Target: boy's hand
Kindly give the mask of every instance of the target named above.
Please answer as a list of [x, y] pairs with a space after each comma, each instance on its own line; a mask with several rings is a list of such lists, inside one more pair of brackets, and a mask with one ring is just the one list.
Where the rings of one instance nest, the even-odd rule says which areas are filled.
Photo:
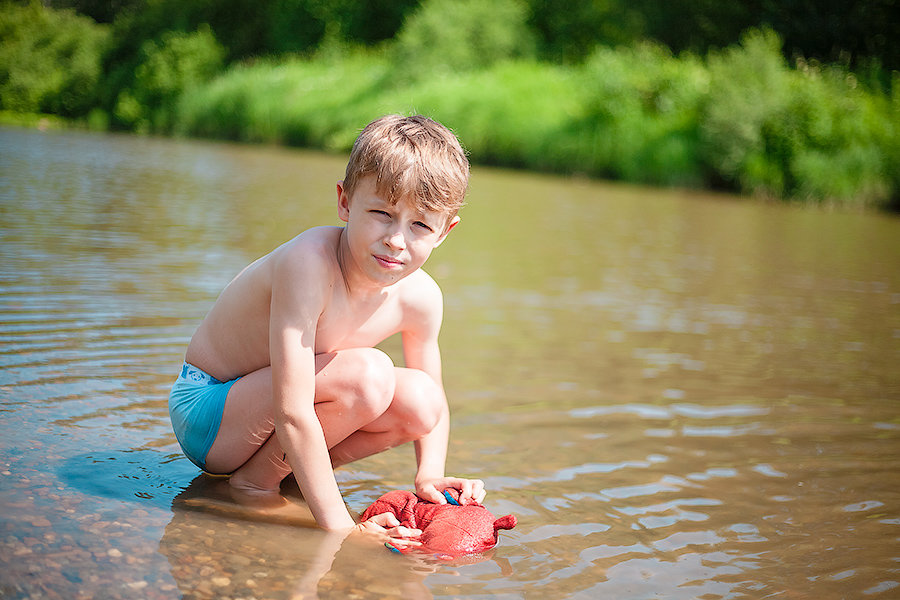
[[420, 546], [421, 542], [411, 538], [417, 538], [422, 534], [421, 530], [409, 528], [401, 526], [397, 518], [391, 513], [383, 513], [372, 517], [354, 526], [353, 531], [361, 533], [372, 534], [376, 535], [384, 541], [389, 541], [393, 546], [400, 548]]
[[456, 490], [460, 493], [457, 500], [460, 505], [482, 503], [486, 494], [483, 481], [478, 479], [467, 479], [452, 477], [443, 477], [416, 483], [416, 494], [423, 499], [438, 504], [447, 504], [447, 500], [442, 492], [449, 487]]

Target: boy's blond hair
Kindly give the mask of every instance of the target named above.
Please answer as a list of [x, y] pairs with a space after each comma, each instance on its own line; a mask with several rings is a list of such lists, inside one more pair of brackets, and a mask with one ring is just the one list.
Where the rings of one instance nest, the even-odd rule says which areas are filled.
[[469, 178], [469, 165], [464, 151], [455, 135], [440, 123], [421, 115], [405, 117], [400, 115], [386, 115], [372, 122], [364, 128], [355, 142], [349, 158], [343, 183], [344, 190], [351, 196], [360, 179], [372, 173], [376, 176], [376, 193], [392, 205], [402, 199], [409, 199], [418, 210], [437, 211], [454, 216], [463, 204]]

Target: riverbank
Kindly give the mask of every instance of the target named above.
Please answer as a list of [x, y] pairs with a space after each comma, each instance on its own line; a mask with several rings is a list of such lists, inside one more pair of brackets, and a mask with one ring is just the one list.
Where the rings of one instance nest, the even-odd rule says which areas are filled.
[[837, 67], [808, 64], [792, 70], [781, 57], [776, 36], [760, 33], [746, 37], [743, 44], [702, 59], [691, 56], [675, 57], [659, 46], [645, 45], [630, 49], [598, 49], [583, 65], [563, 66], [523, 60], [505, 61], [484, 69], [462, 72], [431, 72], [410, 77], [386, 55], [362, 51], [331, 59], [274, 61], [234, 67], [205, 85], [188, 90], [172, 110], [172, 131], [176, 134], [295, 145], [347, 152], [361, 125], [386, 112], [423, 112], [451, 126], [464, 142], [474, 162], [558, 173], [570, 173], [656, 185], [727, 189], [751, 196], [845, 207], [891, 207], [900, 193], [900, 100], [867, 90], [848, 72]]
[[511, 1], [493, 0], [490, 10], [508, 10], [506, 17], [485, 34], [475, 26], [485, 20], [476, 2], [448, 28], [445, 4], [426, 2], [389, 41], [367, 46], [325, 37], [314, 50], [301, 54], [284, 53], [235, 59], [210, 26], [202, 22], [194, 31], [170, 30], [151, 36], [138, 17], [117, 21], [112, 29], [70, 12], [4, 4], [7, 34], [0, 48], [0, 121], [51, 128], [70, 122], [89, 128], [282, 144], [346, 153], [362, 125], [387, 112], [426, 113], [454, 129], [476, 163], [657, 185], [726, 190], [754, 197], [853, 209], [900, 208], [900, 73], [860, 76], [847, 67], [801, 59], [787, 62], [777, 33], [749, 29], [738, 44], [701, 54], [674, 54], [661, 44], [638, 42], [617, 47], [598, 45], [580, 60], [561, 64], [541, 60], [521, 6]]

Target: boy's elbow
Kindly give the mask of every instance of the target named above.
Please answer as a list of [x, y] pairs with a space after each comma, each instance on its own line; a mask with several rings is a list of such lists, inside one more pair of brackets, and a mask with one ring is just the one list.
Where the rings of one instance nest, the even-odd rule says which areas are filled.
[[317, 429], [321, 431], [321, 426], [314, 409], [311, 405], [309, 408], [301, 407], [292, 407], [276, 411], [275, 416], [275, 426], [276, 432], [283, 431], [297, 431], [303, 433]]

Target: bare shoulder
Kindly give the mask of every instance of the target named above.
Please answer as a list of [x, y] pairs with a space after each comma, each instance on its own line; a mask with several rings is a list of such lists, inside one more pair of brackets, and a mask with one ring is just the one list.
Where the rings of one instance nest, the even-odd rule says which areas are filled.
[[304, 272], [317, 272], [321, 274], [336, 269], [336, 249], [341, 229], [340, 227], [317, 227], [306, 230], [281, 246], [270, 254], [275, 272], [299, 273]]
[[442, 292], [439, 286], [435, 280], [423, 270], [419, 269], [404, 280], [404, 288], [401, 294], [401, 301], [405, 307], [426, 311], [435, 309], [440, 310], [442, 305]]
[[420, 269], [403, 280], [404, 285], [400, 297], [400, 304], [403, 309], [405, 330], [416, 329], [435, 330], [440, 328], [443, 312], [443, 297], [441, 289], [435, 280], [423, 270]]
[[308, 229], [282, 245], [277, 251], [290, 256], [303, 255], [313, 258], [335, 259], [335, 251], [342, 227], [322, 226]]
[[292, 322], [298, 319], [310, 319], [321, 312], [328, 303], [341, 276], [337, 258], [337, 242], [341, 228], [320, 227], [307, 230], [273, 251], [267, 258], [269, 265], [267, 269], [271, 294], [272, 318]]

